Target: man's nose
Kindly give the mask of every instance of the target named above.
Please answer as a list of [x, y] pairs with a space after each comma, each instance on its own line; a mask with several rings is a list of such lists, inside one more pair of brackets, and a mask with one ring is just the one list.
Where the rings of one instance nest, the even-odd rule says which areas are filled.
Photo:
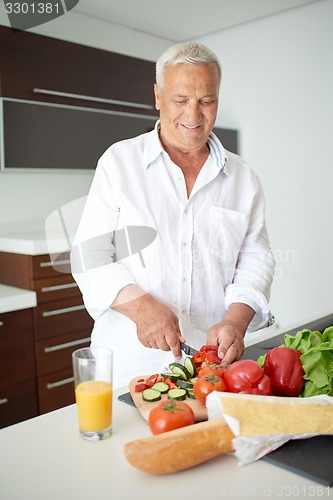
[[196, 102], [190, 102], [187, 109], [187, 116], [189, 121], [190, 121], [189, 125], [196, 125], [197, 123], [200, 119], [202, 115], [200, 105], [200, 103]]

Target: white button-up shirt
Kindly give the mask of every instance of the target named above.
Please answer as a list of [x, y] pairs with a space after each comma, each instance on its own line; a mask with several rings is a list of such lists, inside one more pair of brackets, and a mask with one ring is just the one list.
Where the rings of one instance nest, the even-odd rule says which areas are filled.
[[256, 313], [248, 331], [264, 327], [270, 319], [268, 302], [274, 269], [274, 262], [267, 235], [264, 217], [264, 197], [260, 183], [254, 171], [238, 156], [225, 150], [215, 135], [211, 134], [208, 140], [210, 155], [202, 168], [188, 198], [183, 173], [163, 149], [159, 139], [157, 122], [154, 131], [112, 145], [99, 160], [72, 252], [72, 266], [73, 274], [82, 292], [86, 308], [95, 320], [92, 343], [106, 345], [115, 350], [116, 378], [121, 386], [133, 376], [158, 371], [167, 361], [165, 352], [143, 347], [137, 339], [135, 325], [126, 317], [109, 308], [119, 291], [128, 284], [135, 284], [161, 302], [169, 306], [178, 316], [182, 332], [188, 343], [198, 348], [205, 344], [207, 331], [222, 319], [229, 305], [235, 302], [247, 303]]

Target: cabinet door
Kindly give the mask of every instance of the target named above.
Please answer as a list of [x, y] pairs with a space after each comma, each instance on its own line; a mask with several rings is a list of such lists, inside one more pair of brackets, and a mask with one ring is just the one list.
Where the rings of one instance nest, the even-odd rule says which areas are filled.
[[93, 321], [87, 312], [81, 298], [67, 298], [69, 299], [55, 301], [39, 305], [34, 310], [35, 339], [38, 340], [45, 339], [56, 336], [62, 335], [84, 329], [92, 328]]
[[37, 255], [32, 257], [32, 265], [31, 278], [35, 280], [36, 279], [45, 278], [49, 277], [54, 278], [61, 276], [63, 274], [68, 274], [71, 272], [70, 263], [70, 256], [68, 251], [62, 255], [62, 261], [57, 262], [56, 269], [54, 267], [49, 254]]
[[35, 367], [34, 344], [32, 321], [32, 309], [24, 310], [2, 314], [0, 316], [0, 388], [18, 383], [35, 377]]
[[0, 428], [8, 426], [36, 416], [38, 415], [37, 393], [36, 386], [36, 380], [32, 379], [18, 384], [0, 388]]
[[36, 342], [36, 359], [37, 373], [39, 376], [72, 367], [72, 352], [76, 349], [90, 346], [90, 341], [91, 329], [87, 329], [68, 334], [41, 340]]
[[157, 118], [136, 113], [132, 114], [112, 111], [94, 110], [90, 108], [58, 106], [28, 102], [3, 100], [4, 137], [5, 169], [16, 168], [43, 169], [47, 168], [58, 169], [94, 169], [99, 158], [109, 146], [118, 141], [136, 136], [153, 129]]
[[42, 304], [47, 302], [51, 302], [55, 300], [59, 300], [69, 298], [77, 297], [81, 297], [81, 292], [78, 287], [76, 283], [73, 279], [71, 275], [60, 274], [55, 277], [50, 277], [42, 279], [34, 280], [34, 289], [37, 293], [37, 300], [38, 304]]
[[39, 411], [40, 415], [71, 404], [75, 402], [74, 380], [72, 368], [43, 376], [38, 378], [38, 389]]
[[[155, 64], [152, 62], [111, 52], [27, 32], [14, 30], [0, 26], [0, 45], [1, 83], [0, 88], [2, 96], [32, 100], [49, 101], [73, 105], [83, 105], [107, 109], [113, 107], [104, 102], [94, 102], [55, 95], [60, 92], [95, 97], [99, 99], [110, 99], [145, 104], [153, 106], [154, 102], [153, 87], [155, 79]], [[49, 91], [56, 91], [53, 95], [33, 92], [37, 88]]]

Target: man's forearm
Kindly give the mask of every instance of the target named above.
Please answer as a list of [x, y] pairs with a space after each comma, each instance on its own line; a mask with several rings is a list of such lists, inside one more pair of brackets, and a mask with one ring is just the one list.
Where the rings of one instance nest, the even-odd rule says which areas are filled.
[[142, 303], [142, 301], [146, 299], [148, 294], [136, 285], [130, 284], [121, 289], [118, 294], [115, 300], [111, 305], [112, 309], [128, 317], [135, 322], [136, 322]]
[[229, 307], [221, 323], [221, 326], [229, 325], [234, 327], [244, 336], [249, 325], [255, 314], [255, 311], [251, 307], [246, 304], [242, 303], [232, 303]]

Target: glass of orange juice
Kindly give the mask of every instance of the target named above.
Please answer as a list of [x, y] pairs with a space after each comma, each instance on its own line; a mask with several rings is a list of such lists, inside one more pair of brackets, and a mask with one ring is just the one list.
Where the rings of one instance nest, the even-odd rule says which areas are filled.
[[97, 441], [109, 437], [112, 431], [112, 383], [113, 361], [113, 352], [109, 349], [102, 347], [88, 347], [74, 351], [72, 355], [74, 376], [75, 392], [76, 403], [78, 412], [80, 434], [82, 438], [93, 441]]

